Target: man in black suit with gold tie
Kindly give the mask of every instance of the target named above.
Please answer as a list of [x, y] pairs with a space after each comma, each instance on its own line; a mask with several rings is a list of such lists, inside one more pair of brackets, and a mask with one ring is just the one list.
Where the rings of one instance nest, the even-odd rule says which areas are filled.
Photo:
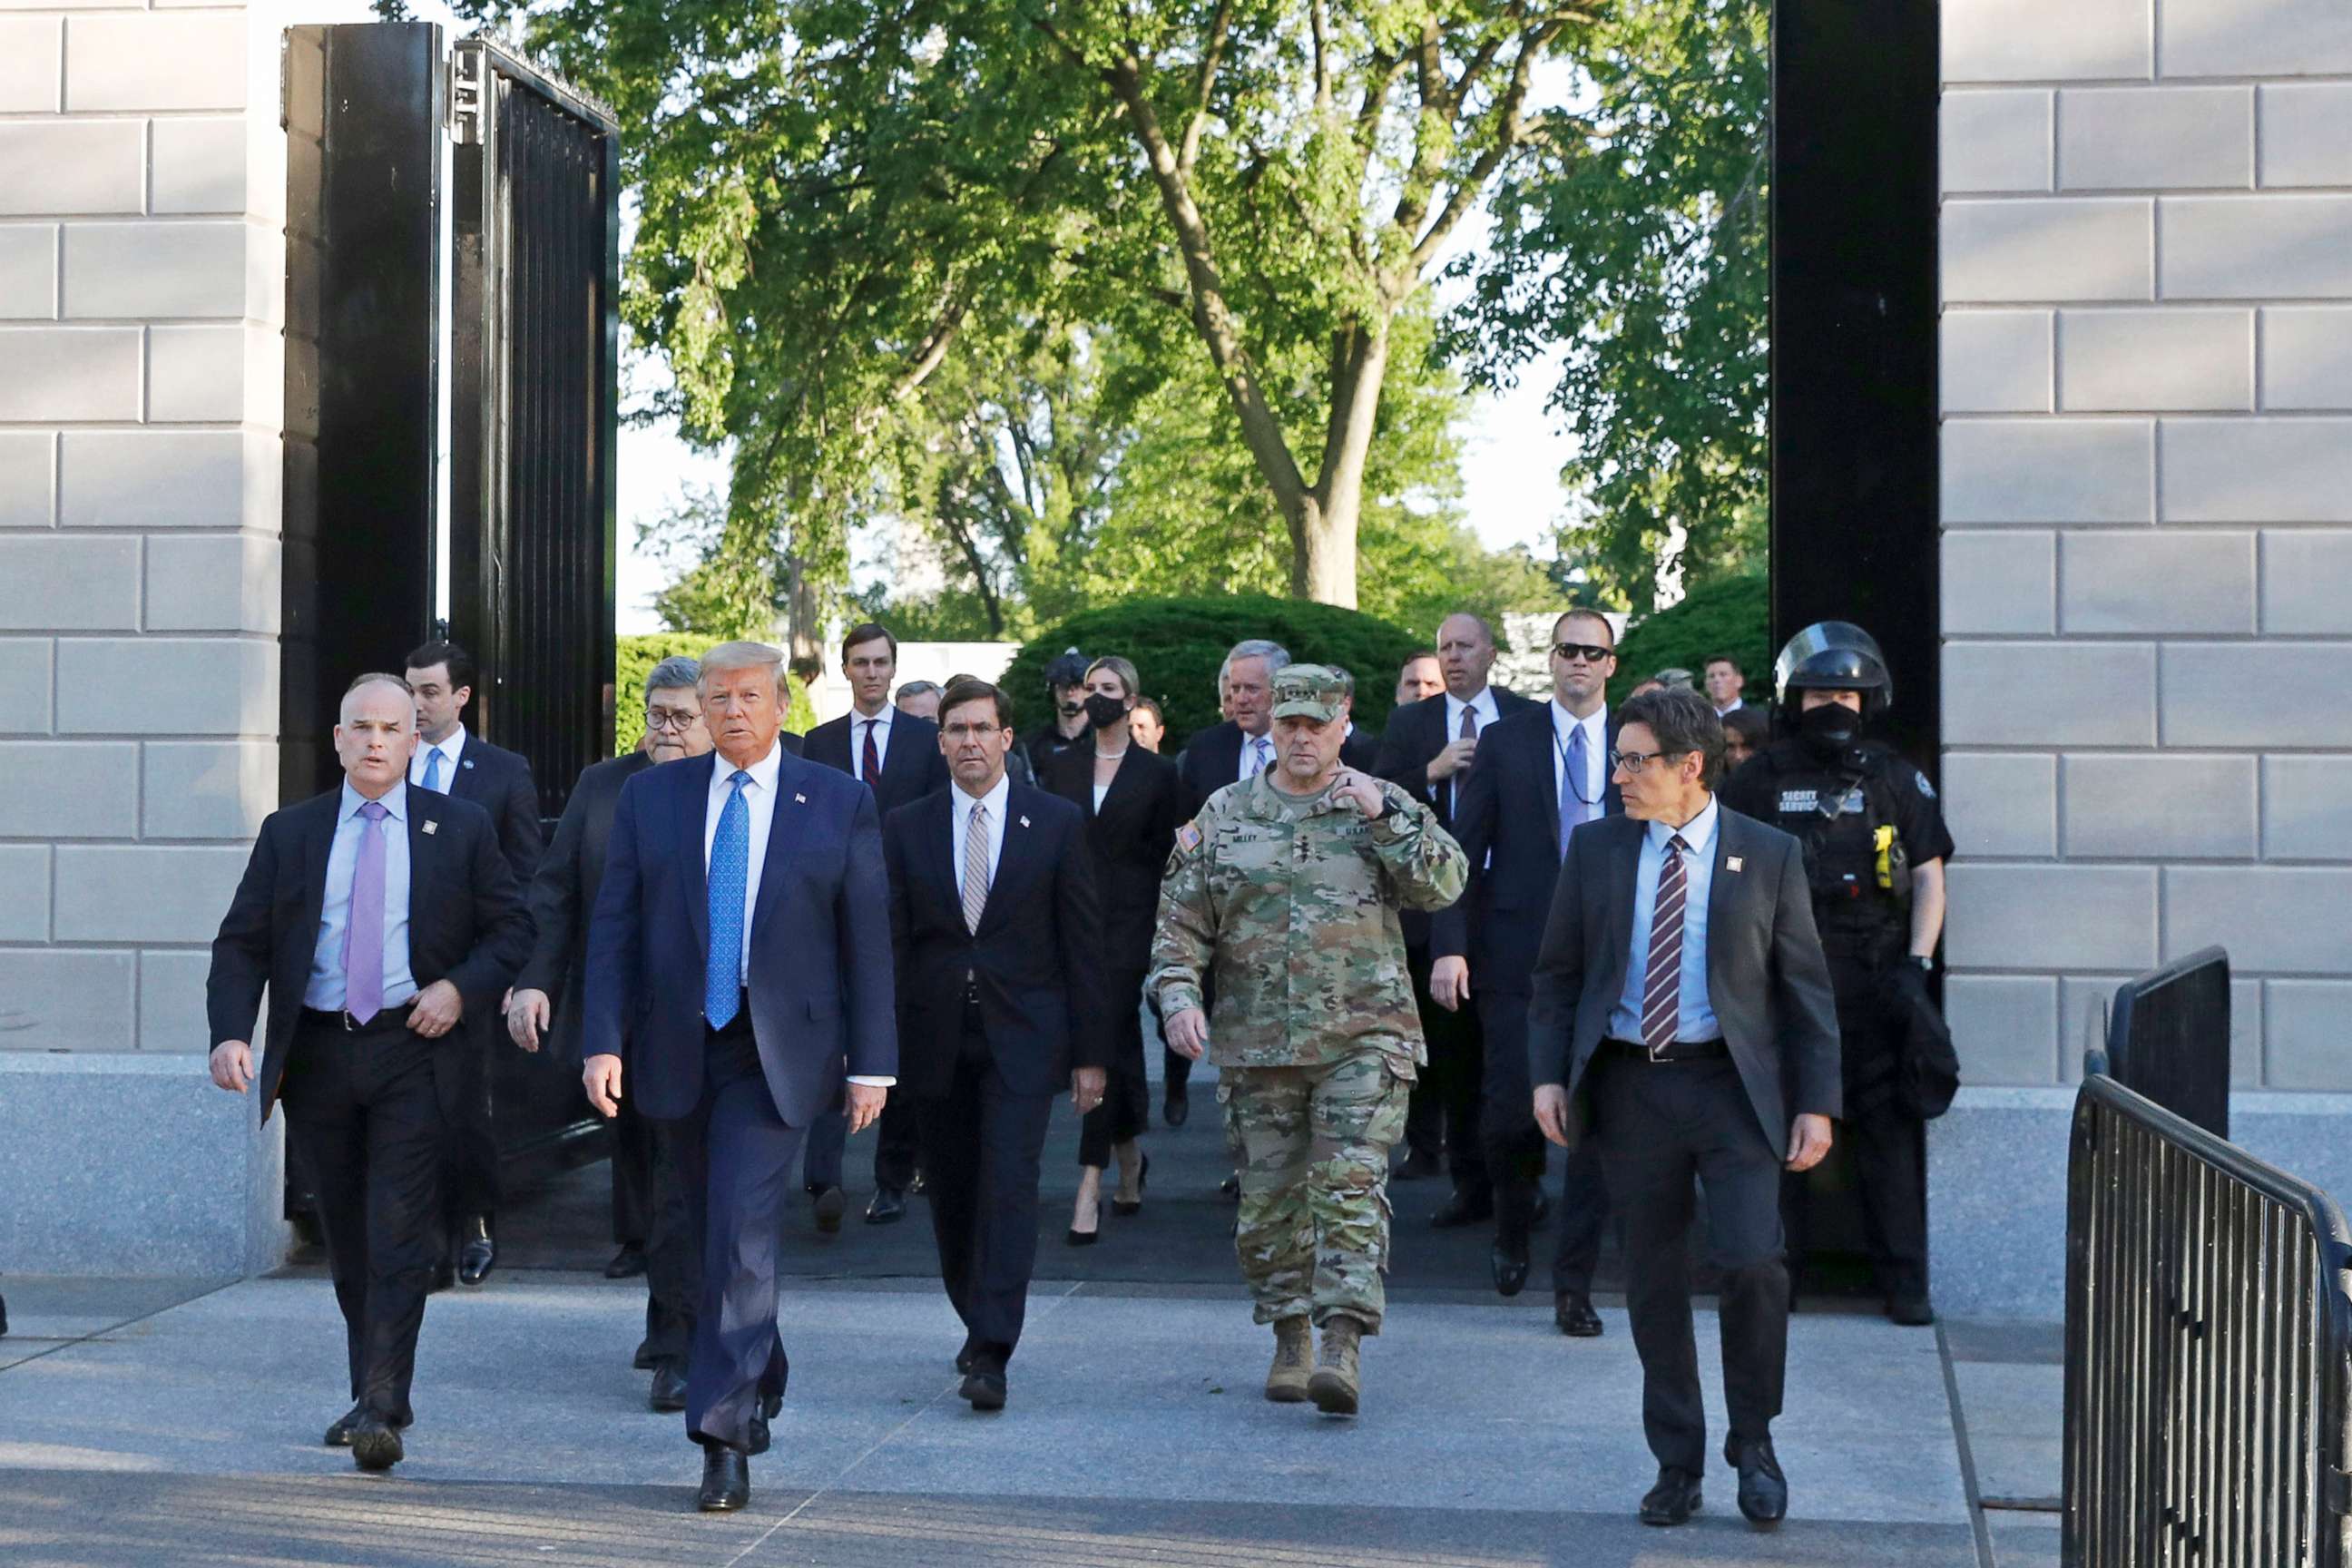
[[[898, 652], [896, 637], [877, 622], [852, 626], [842, 643], [843, 669], [851, 686], [853, 711], [812, 728], [805, 738], [803, 753], [808, 761], [849, 773], [867, 785], [884, 819], [898, 808], [948, 786], [949, 773], [938, 743], [938, 724], [896, 708], [891, 698]], [[877, 1129], [874, 1170], [876, 1188], [864, 1218], [870, 1225], [896, 1224], [905, 1214], [905, 1198], [917, 1178], [917, 1134], [912, 1106], [896, 1096], [884, 1108]], [[821, 1121], [809, 1135], [804, 1178], [820, 1230], [837, 1231], [845, 1203], [842, 1188], [845, 1121], [837, 1111]]]
[[963, 1397], [977, 1410], [1000, 1410], [1006, 1401], [1006, 1367], [1020, 1337], [1037, 1243], [1040, 1162], [1055, 1095], [1066, 1085], [1081, 1115], [1092, 1111], [1105, 1094], [1107, 1031], [1102, 1021], [1100, 915], [1081, 811], [1064, 798], [1006, 778], [1006, 755], [1015, 742], [1011, 704], [995, 686], [968, 679], [950, 682], [941, 700], [941, 743], [955, 780], [950, 789], [895, 811], [884, 826], [898, 978], [900, 1081], [914, 1102], [944, 1287], [968, 1333], [957, 1361]]
[[1719, 1317], [1728, 1427], [1724, 1458], [1738, 1472], [1738, 1508], [1757, 1526], [1769, 1529], [1786, 1514], [1788, 1488], [1772, 1447], [1769, 1426], [1782, 1407], [1790, 1289], [1780, 1210], [1782, 1170], [1806, 1171], [1826, 1155], [1842, 1094], [1836, 1009], [1800, 847], [1789, 835], [1719, 806], [1713, 793], [1722, 770], [1723, 730], [1706, 700], [1692, 689], [1664, 689], [1631, 699], [1621, 712], [1612, 763], [1624, 813], [1580, 826], [1570, 837], [1536, 964], [1529, 1035], [1534, 1114], [1546, 1137], [1564, 1146], [1594, 1140], [1626, 1236], [1629, 1315], [1643, 1373], [1643, 1426], [1661, 1471], [1639, 1511], [1645, 1524], [1681, 1525], [1700, 1506], [1706, 1436], [1692, 1324], [1686, 1252], [1695, 1181], [1705, 1193], [1710, 1258], [1721, 1273]]
[[[213, 1081], [238, 1094], [257, 1084], [264, 1120], [279, 1101], [288, 1109], [289, 1152], [313, 1187], [347, 1340], [352, 1409], [327, 1428], [327, 1444], [351, 1447], [359, 1468], [381, 1471], [403, 1458], [416, 1340], [439, 1249], [438, 1169], [463, 1071], [464, 1021], [493, 1012], [529, 945], [529, 919], [488, 815], [474, 804], [422, 791], [403, 779], [416, 738], [414, 697], [400, 677], [366, 674], [346, 690], [333, 740], [346, 776], [338, 788], [268, 816], [215, 942], [207, 992]], [[257, 1076], [250, 1041], [265, 991], [272, 1006]]]

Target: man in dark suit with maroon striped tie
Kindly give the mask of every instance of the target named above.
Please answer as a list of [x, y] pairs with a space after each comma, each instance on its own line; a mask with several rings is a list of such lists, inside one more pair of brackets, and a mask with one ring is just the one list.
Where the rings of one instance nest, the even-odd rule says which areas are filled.
[[1790, 1289], [1780, 1208], [1782, 1170], [1808, 1170], [1826, 1154], [1842, 1096], [1836, 1009], [1800, 847], [1790, 836], [1718, 806], [1712, 792], [1723, 767], [1723, 729], [1706, 699], [1685, 689], [1635, 696], [1622, 709], [1611, 763], [1624, 814], [1581, 825], [1570, 837], [1535, 968], [1529, 1033], [1534, 1114], [1546, 1137], [1565, 1147], [1593, 1139], [1626, 1235], [1628, 1311], [1644, 1376], [1643, 1421], [1660, 1475], [1640, 1507], [1643, 1523], [1680, 1525], [1698, 1508], [1706, 1443], [1685, 1251], [1696, 1180], [1705, 1192], [1710, 1257], [1722, 1274], [1719, 1311], [1728, 1432], [1724, 1457], [1738, 1471], [1738, 1507], [1759, 1528], [1775, 1526], [1787, 1510], [1787, 1487], [1769, 1440], [1784, 1383]]

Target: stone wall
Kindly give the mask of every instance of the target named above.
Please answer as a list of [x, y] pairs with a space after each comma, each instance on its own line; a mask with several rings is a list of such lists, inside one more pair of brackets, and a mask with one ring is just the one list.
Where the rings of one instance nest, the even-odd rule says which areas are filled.
[[2352, 707], [2336, 691], [2352, 637], [2352, 3], [2326, 0], [1944, 0], [1942, 121], [1942, 465], [1945, 791], [1956, 837], [1948, 996], [1968, 1079], [1981, 1085], [2048, 1086], [2077, 1078], [2085, 1021], [2119, 978], [2213, 942], [2229, 947], [2237, 974], [2233, 1075], [2242, 1088], [2352, 1089]]
[[[11, 1201], [0, 1207], [0, 1268], [236, 1273], [273, 1227], [247, 1226], [247, 1192], [267, 1185], [276, 1140], [251, 1133], [252, 1104], [208, 1089], [204, 1078], [205, 949], [276, 789], [284, 153], [277, 121], [278, 19], [237, 6], [113, 5], [107, 0], [0, 0], [0, 1050], [73, 1054], [70, 1068], [20, 1053], [0, 1080], [0, 1135]], [[30, 1229], [35, 1215], [91, 1243], [62, 1256]], [[216, 1212], [184, 1190], [200, 1168], [220, 1181]], [[179, 1194], [161, 1208], [166, 1167]]]

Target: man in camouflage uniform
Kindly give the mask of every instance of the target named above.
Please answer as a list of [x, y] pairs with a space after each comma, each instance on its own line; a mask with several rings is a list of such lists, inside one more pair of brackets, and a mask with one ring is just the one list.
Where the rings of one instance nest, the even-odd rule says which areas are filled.
[[[1277, 761], [1266, 773], [1221, 788], [1178, 834], [1161, 893], [1151, 977], [1173, 1049], [1213, 1060], [1242, 1189], [1235, 1245], [1259, 1322], [1273, 1324], [1277, 1343], [1265, 1396], [1279, 1403], [1313, 1401], [1326, 1413], [1353, 1414], [1359, 1405], [1358, 1341], [1381, 1324], [1390, 1221], [1386, 1193], [1390, 1149], [1402, 1133], [1411, 1086], [1424, 1053], [1397, 910], [1442, 909], [1461, 894], [1467, 860], [1429, 809], [1401, 788], [1341, 763], [1349, 711], [1345, 676], [1325, 666], [1289, 665], [1272, 679]], [[1203, 1016], [1202, 994], [1213, 975], [1215, 1019]], [[1309, 1315], [1324, 1334], [1310, 1370]]]

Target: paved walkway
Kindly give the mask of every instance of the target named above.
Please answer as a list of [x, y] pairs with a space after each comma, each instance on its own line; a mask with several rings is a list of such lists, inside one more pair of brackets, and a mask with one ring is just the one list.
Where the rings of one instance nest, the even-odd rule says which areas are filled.
[[[14, 1564], [291, 1563], [1065, 1564], [1499, 1565], [1887, 1564], [1938, 1568], [2055, 1563], [2049, 1517], [1997, 1512], [1980, 1539], [1965, 1479], [1941, 1339], [1857, 1314], [1803, 1313], [1794, 1322], [1789, 1405], [1779, 1446], [1793, 1488], [1795, 1515], [1777, 1536], [1752, 1533], [1735, 1513], [1730, 1472], [1714, 1471], [1702, 1520], [1677, 1531], [1644, 1531], [1630, 1515], [1653, 1470], [1638, 1432], [1638, 1373], [1622, 1310], [1604, 1300], [1607, 1337], [1570, 1342], [1525, 1305], [1402, 1300], [1366, 1358], [1366, 1414], [1348, 1422], [1257, 1397], [1268, 1342], [1229, 1286], [1041, 1285], [1003, 1415], [977, 1416], [953, 1396], [954, 1320], [936, 1290], [915, 1281], [799, 1281], [784, 1317], [794, 1376], [773, 1452], [754, 1463], [751, 1509], [730, 1518], [688, 1512], [698, 1463], [676, 1417], [651, 1415], [626, 1359], [639, 1325], [640, 1289], [580, 1272], [506, 1270], [481, 1290], [435, 1298], [425, 1321], [409, 1459], [387, 1477], [362, 1476], [316, 1435], [339, 1409], [341, 1337], [324, 1281], [289, 1276], [221, 1286], [9, 1279], [14, 1332], [0, 1342], [0, 1560]], [[2009, 1425], [2034, 1421], [2048, 1334], [1954, 1333], [1958, 1384], [1983, 1383]], [[2030, 1444], [1994, 1445], [2009, 1485], [2039, 1486]], [[1713, 1319], [1701, 1315], [1702, 1362], [1713, 1365]]]

